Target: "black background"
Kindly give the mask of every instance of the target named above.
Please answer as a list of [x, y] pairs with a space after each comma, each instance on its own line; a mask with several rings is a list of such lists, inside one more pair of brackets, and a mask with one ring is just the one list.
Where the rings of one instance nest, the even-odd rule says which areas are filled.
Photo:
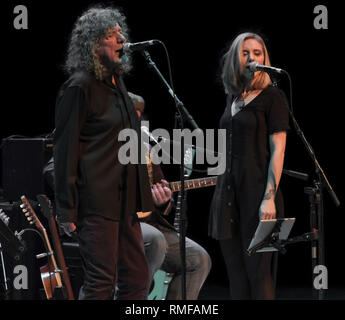
[[[128, 1], [113, 1], [112, 3], [121, 7], [127, 17], [132, 42], [159, 38], [168, 48], [171, 61], [175, 92], [194, 118], [201, 129], [216, 128], [224, 107], [224, 95], [218, 79], [219, 59], [233, 38], [242, 31], [254, 31], [264, 36], [273, 65], [287, 70], [292, 77], [294, 114], [336, 193], [342, 205], [337, 209], [324, 189], [326, 260], [329, 276], [329, 287], [345, 286], [343, 266], [344, 191], [343, 180], [343, 116], [342, 109], [343, 99], [342, 66], [343, 52], [340, 35], [342, 21], [340, 5], [335, 2], [304, 2], [278, 1], [263, 5], [256, 1]], [[50, 2], [30, 1], [12, 1], [6, 3], [1, 11], [2, 21], [1, 112], [0, 139], [14, 134], [34, 137], [46, 134], [53, 130], [55, 98], [58, 88], [66, 78], [62, 70], [62, 65], [69, 35], [75, 20], [92, 2], [86, 1], [54, 1]], [[297, 235], [309, 231], [309, 204], [303, 188], [311, 185], [315, 177], [313, 164], [292, 126], [289, 134], [286, 153], [285, 168], [310, 174], [309, 182], [303, 182], [286, 176], [282, 176], [281, 185], [285, 198], [286, 215], [297, 219], [291, 235]], [[136, 53], [134, 57], [134, 69], [125, 80], [128, 90], [143, 96], [146, 102], [146, 111], [150, 119], [150, 129], [164, 128], [171, 132], [174, 126], [175, 107], [169, 94], [154, 72], [146, 67], [143, 57]], [[208, 211], [213, 189], [207, 188], [188, 192], [189, 221], [188, 236], [200, 243], [210, 252], [213, 262], [213, 267], [207, 282], [226, 286], [226, 273], [217, 243], [207, 236]], [[304, 243], [289, 246], [287, 254], [279, 257], [278, 285], [301, 286], [311, 286], [310, 244]], [[16, 30], [13, 26], [13, 8], [19, 4], [25, 4], [28, 10], [28, 30]], [[328, 9], [328, 30], [316, 30], [313, 25], [315, 15], [313, 11], [316, 4], [325, 4]], [[168, 78], [166, 56], [161, 46], [149, 48], [150, 55], [167, 80]], [[171, 166], [165, 168], [166, 177], [171, 181], [178, 180], [178, 168]], [[282, 76], [279, 86], [288, 94], [288, 81]], [[200, 177], [199, 173], [191, 177]]]

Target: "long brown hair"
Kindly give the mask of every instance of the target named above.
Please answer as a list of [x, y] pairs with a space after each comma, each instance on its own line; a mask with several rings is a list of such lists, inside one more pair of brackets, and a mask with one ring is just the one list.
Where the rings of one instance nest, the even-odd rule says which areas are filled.
[[262, 37], [257, 34], [249, 32], [239, 34], [231, 44], [229, 49], [223, 56], [221, 62], [222, 63], [221, 70], [221, 76], [224, 88], [226, 94], [232, 94], [236, 96], [240, 95], [244, 90], [248, 90], [249, 83], [251, 90], [256, 90], [263, 89], [272, 83], [268, 74], [262, 71], [260, 71], [255, 81], [251, 85], [248, 81], [248, 78], [244, 77], [243, 73], [241, 69], [239, 57], [241, 46], [244, 41], [248, 39], [255, 39], [262, 45], [264, 54], [264, 65], [270, 66], [270, 60], [268, 52], [266, 46]]

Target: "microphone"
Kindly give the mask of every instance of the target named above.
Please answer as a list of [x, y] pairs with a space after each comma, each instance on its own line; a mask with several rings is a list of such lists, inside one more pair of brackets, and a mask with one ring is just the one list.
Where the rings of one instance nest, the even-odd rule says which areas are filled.
[[123, 47], [125, 51], [133, 52], [134, 51], [140, 51], [145, 49], [150, 46], [151, 46], [160, 42], [159, 40], [150, 40], [141, 42], [133, 43], [125, 43]]
[[309, 179], [309, 178], [308, 174], [303, 173], [291, 170], [289, 170], [283, 169], [283, 173], [294, 178], [300, 179], [305, 181]]
[[141, 131], [145, 133], [149, 138], [152, 141], [156, 144], [159, 144], [158, 140], [155, 138], [146, 126], [141, 126]]
[[256, 62], [252, 62], [247, 65], [247, 69], [248, 67], [250, 71], [254, 72], [259, 71], [263, 71], [268, 73], [272, 72], [275, 73], [279, 73], [279, 74], [284, 72], [284, 70], [279, 68], [273, 67], [271, 66], [261, 65]]

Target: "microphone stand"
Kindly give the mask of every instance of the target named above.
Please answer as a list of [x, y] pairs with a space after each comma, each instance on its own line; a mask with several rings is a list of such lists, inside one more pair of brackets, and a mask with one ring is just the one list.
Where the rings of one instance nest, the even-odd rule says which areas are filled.
[[[182, 133], [181, 138], [181, 158], [180, 173], [181, 189], [179, 194], [180, 198], [180, 214], [181, 212], [180, 221], [180, 252], [182, 267], [182, 276], [181, 280], [182, 294], [182, 299], [186, 301], [186, 261], [185, 238], [185, 230], [186, 220], [185, 209], [186, 205], [185, 188], [184, 161], [184, 136]], [[186, 119], [193, 129], [199, 129], [196, 123], [183, 104], [178, 98], [155, 64], [152, 60], [150, 55], [145, 49], [142, 53], [145, 59], [148, 64], [156, 73], [163, 83], [174, 100], [177, 109], [177, 113], [180, 115], [180, 119], [179, 123], [181, 130], [183, 130], [184, 122]]]
[[[324, 221], [323, 194], [323, 190], [325, 187], [336, 207], [340, 206], [340, 202], [318, 161], [314, 152], [310, 144], [305, 137], [294, 116], [292, 110], [292, 83], [290, 75], [284, 70], [281, 71], [288, 76], [290, 87], [290, 99], [291, 109], [288, 108], [290, 116], [297, 134], [302, 141], [306, 149], [314, 164], [317, 178], [314, 182], [314, 187], [305, 188], [305, 193], [309, 195], [310, 209], [310, 221], [311, 233], [315, 234], [312, 244], [311, 256], [312, 258], [312, 272], [314, 275], [314, 269], [316, 265], [325, 266], [325, 256], [324, 233]], [[316, 289], [313, 284], [313, 297], [319, 300], [324, 299], [325, 293], [323, 289]]]
[[5, 300], [8, 300], [9, 291], [8, 286], [8, 279], [6, 273], [6, 269], [4, 259], [3, 252], [3, 248], [1, 242], [0, 243], [0, 255], [1, 261], [0, 261], [2, 266], [2, 270], [4, 282], [4, 287], [5, 291], [4, 296], [5, 296]]
[[150, 67], [155, 71], [164, 84], [168, 90], [168, 91], [175, 101], [178, 112], [183, 114], [183, 117], [188, 121], [193, 129], [199, 129], [199, 128], [195, 121], [189, 113], [188, 111], [183, 104], [176, 95], [157, 67], [155, 63], [151, 58], [150, 54], [145, 50], [142, 53], [145, 59], [149, 66]]

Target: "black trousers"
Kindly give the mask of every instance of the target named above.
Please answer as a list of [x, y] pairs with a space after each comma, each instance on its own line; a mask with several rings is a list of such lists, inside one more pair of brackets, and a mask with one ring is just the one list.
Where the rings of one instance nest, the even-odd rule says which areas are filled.
[[[243, 163], [246, 159], [238, 158], [234, 158], [232, 164], [232, 170], [231, 179], [232, 187], [227, 200], [231, 205], [231, 209], [232, 217], [234, 221], [232, 227], [232, 238], [220, 240], [220, 245], [224, 260], [226, 264], [230, 287], [230, 294], [232, 299], [274, 299], [275, 295], [275, 285], [273, 277], [277, 267], [275, 258], [272, 263], [272, 253], [256, 253], [250, 256], [246, 252], [254, 235], [259, 222], [259, 209], [265, 190], [265, 184], [258, 173], [256, 165], [244, 166]], [[284, 205], [282, 195], [279, 188], [275, 198], [275, 203], [278, 217], [284, 216]], [[229, 212], [224, 212], [224, 215], [229, 214]]]
[[223, 257], [226, 265], [230, 288], [230, 298], [236, 300], [267, 300], [274, 299], [275, 295], [275, 286], [272, 274], [272, 253], [256, 253], [250, 256], [249, 257], [245, 251], [248, 247], [243, 244], [240, 234], [236, 233], [231, 239], [220, 240], [220, 245]]
[[88, 300], [104, 300], [113, 299], [116, 284], [118, 288], [117, 299], [126, 300], [137, 300], [146, 299], [149, 291], [149, 274], [140, 226], [138, 220], [135, 216], [126, 216], [123, 221], [113, 221], [100, 216], [88, 216], [83, 218], [81, 222], [78, 226], [79, 246], [81, 255], [83, 261], [84, 277], [84, 283], [79, 294], [79, 299]]

